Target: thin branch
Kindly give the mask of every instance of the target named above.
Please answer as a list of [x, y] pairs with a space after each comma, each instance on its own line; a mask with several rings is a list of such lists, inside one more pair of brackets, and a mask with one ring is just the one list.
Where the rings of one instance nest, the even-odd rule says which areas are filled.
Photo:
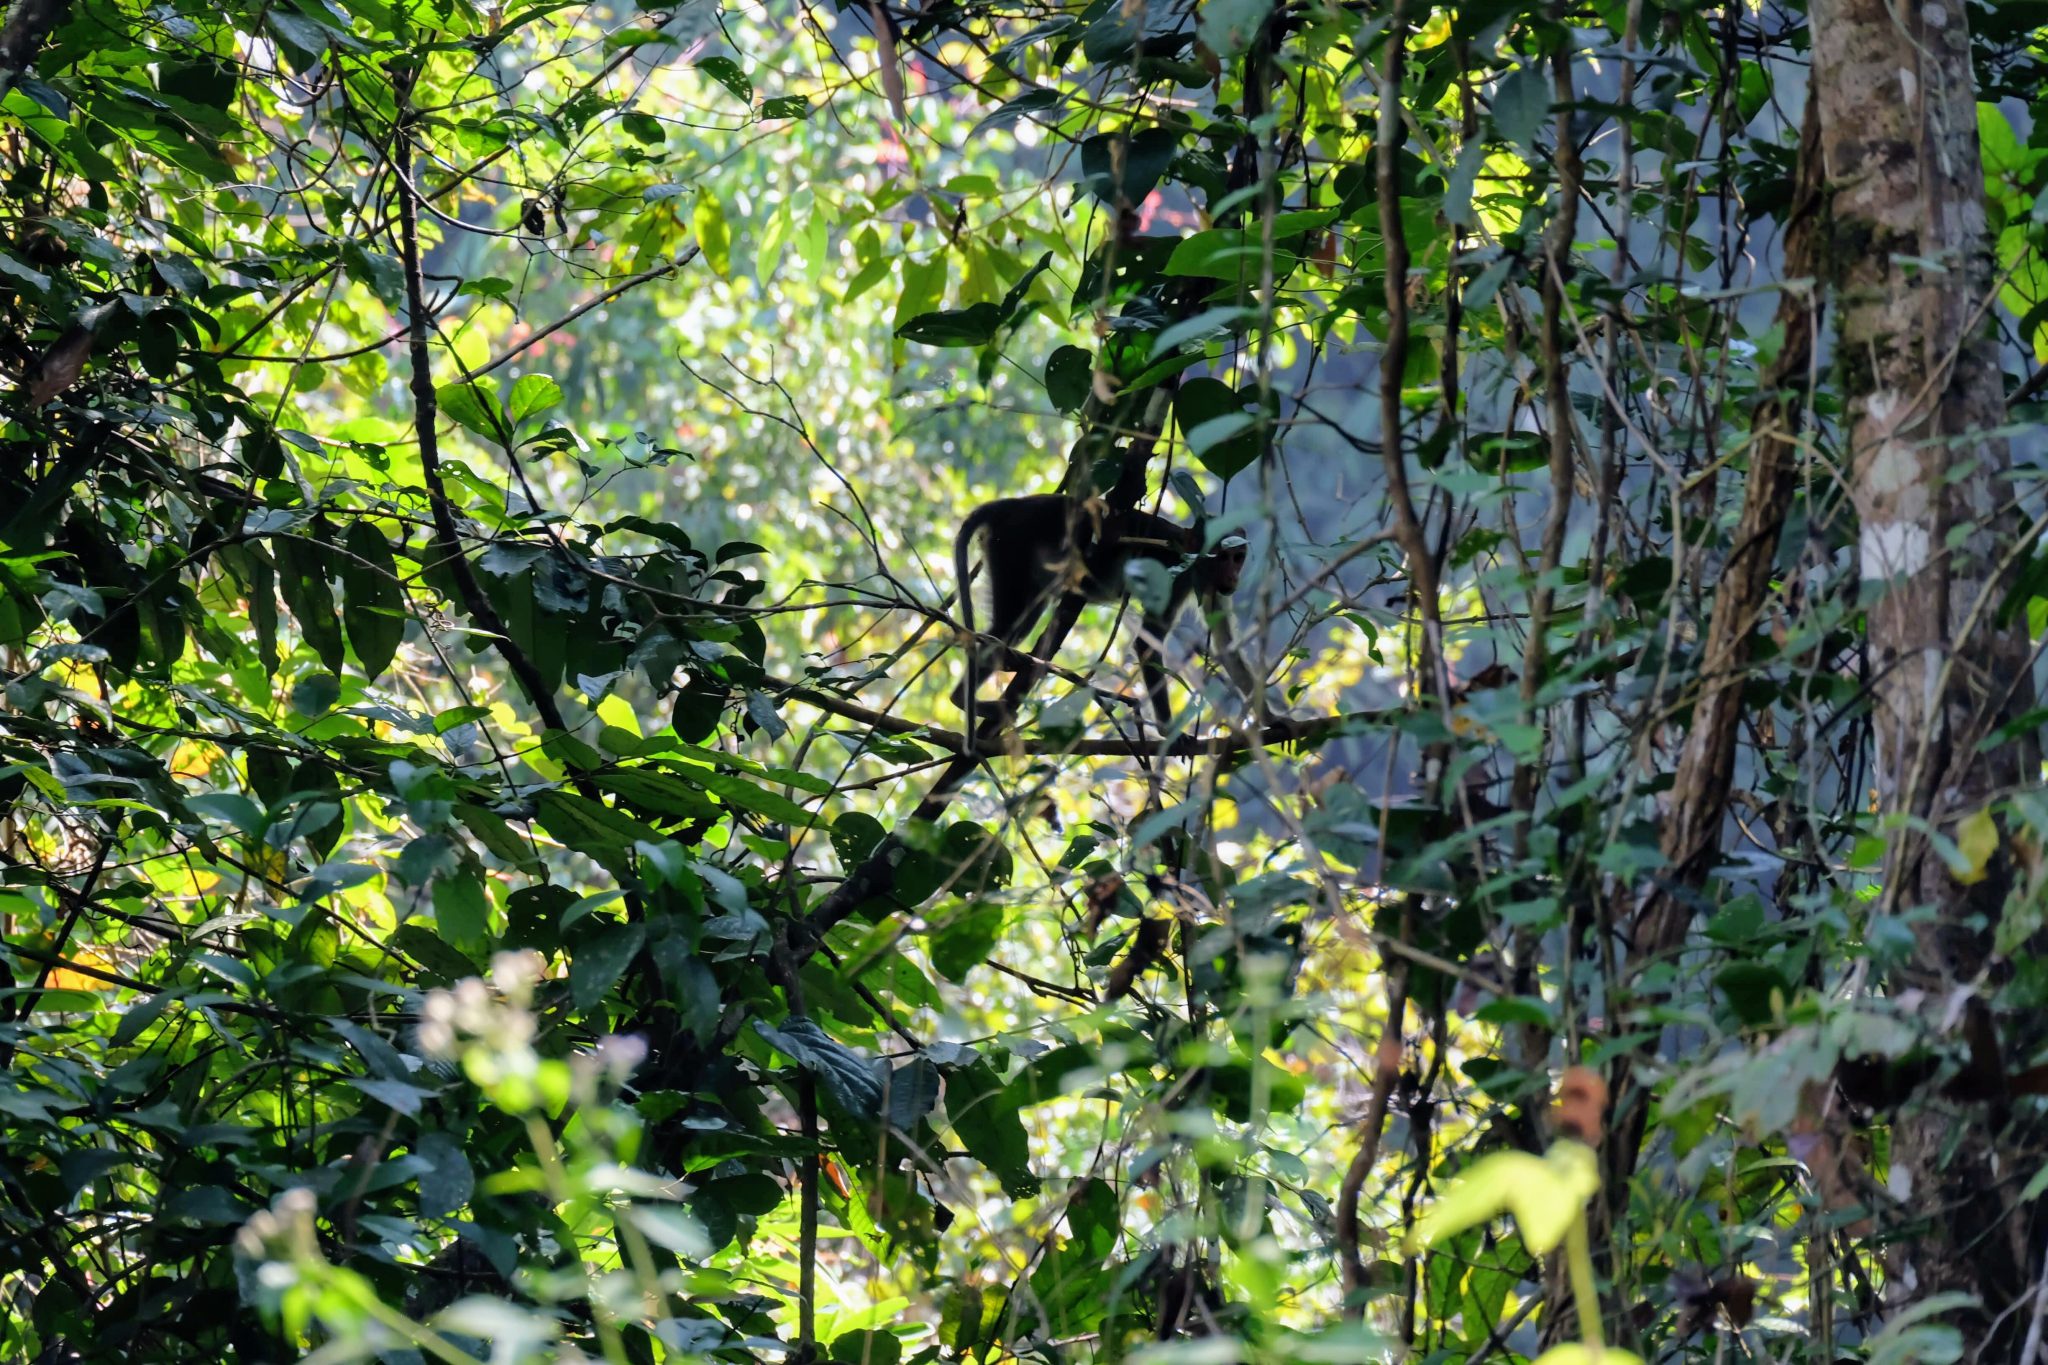
[[[986, 755], [1020, 754], [1028, 756], [1214, 758], [1270, 746], [1324, 738], [1347, 727], [1387, 723], [1395, 713], [1383, 711], [1360, 711], [1331, 716], [1280, 720], [1246, 733], [1221, 732], [1207, 736], [1181, 735], [1165, 743], [1143, 740], [1021, 740], [1011, 734], [1000, 746], [985, 742], [976, 752]], [[782, 690], [789, 698], [886, 733], [917, 739], [963, 755], [969, 751], [966, 737], [959, 732], [898, 717], [811, 688], [793, 686]]]
[[614, 301], [629, 291], [652, 281], [670, 276], [700, 255], [700, 247], [693, 243], [671, 262], [638, 273], [613, 283], [554, 322], [530, 334], [513, 346], [476, 369], [463, 372], [460, 377], [461, 382], [471, 382], [506, 365], [526, 350], [595, 309]]

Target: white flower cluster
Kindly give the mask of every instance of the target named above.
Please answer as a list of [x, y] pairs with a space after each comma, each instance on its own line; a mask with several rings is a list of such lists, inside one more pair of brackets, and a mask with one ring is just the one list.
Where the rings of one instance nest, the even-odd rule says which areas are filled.
[[501, 1055], [528, 1053], [538, 1025], [529, 1008], [535, 987], [544, 974], [545, 962], [537, 952], [524, 950], [495, 953], [488, 982], [478, 978], [465, 978], [450, 989], [435, 989], [426, 996], [417, 1030], [418, 1043], [426, 1054], [452, 1060], [460, 1055], [459, 1041], [472, 1040]]

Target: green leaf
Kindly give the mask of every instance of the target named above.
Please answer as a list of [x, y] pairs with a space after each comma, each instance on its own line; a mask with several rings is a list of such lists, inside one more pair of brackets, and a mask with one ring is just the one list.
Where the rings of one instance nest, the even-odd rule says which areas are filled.
[[979, 347], [991, 344], [1005, 321], [1002, 309], [994, 303], [983, 302], [964, 309], [940, 310], [913, 317], [899, 326], [894, 334], [903, 339], [937, 347]]
[[203, 816], [224, 821], [234, 826], [240, 832], [251, 837], [261, 835], [269, 825], [262, 808], [246, 796], [232, 792], [213, 792], [192, 795], [186, 799], [186, 805]]
[[1725, 963], [1714, 976], [1714, 984], [1727, 998], [1736, 1016], [1746, 1025], [1759, 1026], [1781, 1021], [1793, 994], [1792, 984], [1775, 964], [1760, 960], [1739, 960]]
[[[381, 302], [393, 309], [402, 308], [405, 298], [404, 270], [399, 261], [386, 253], [370, 249], [351, 239], [343, 244], [341, 256], [345, 271], [350, 278], [369, 287]], [[194, 293], [204, 286], [204, 277], [186, 261], [185, 268], [199, 283], [189, 287], [172, 282], [181, 292]], [[167, 261], [161, 258], [155, 263], [160, 272], [164, 271]]]
[[1022, 1095], [1003, 1084], [985, 1060], [977, 1059], [965, 1067], [947, 1070], [944, 1096], [947, 1119], [969, 1153], [999, 1178], [1006, 1193], [1015, 1198], [1031, 1197], [1040, 1185], [1029, 1165], [1029, 1139], [1020, 1117]]
[[1261, 400], [1255, 384], [1239, 391], [1210, 376], [1186, 380], [1174, 397], [1174, 417], [1196, 458], [1217, 477], [1227, 479], [1257, 461], [1268, 445], [1277, 416], [1277, 398], [1269, 392], [1263, 410], [1268, 421], [1260, 422]]
[[1501, 137], [1514, 144], [1526, 154], [1536, 151], [1536, 136], [1551, 109], [1550, 80], [1544, 68], [1535, 63], [1515, 69], [1498, 83], [1491, 104], [1494, 126]]
[[742, 104], [751, 106], [754, 94], [754, 88], [742, 68], [732, 59], [721, 56], [712, 56], [695, 62], [696, 69], [709, 76], [723, 86]]
[[597, 933], [574, 949], [570, 962], [569, 982], [572, 999], [579, 1008], [587, 1010], [599, 1002], [624, 973], [646, 940], [646, 925], [629, 923], [615, 925]]
[[326, 714], [337, 704], [341, 691], [340, 680], [331, 673], [317, 672], [305, 675], [294, 684], [290, 694], [291, 705], [294, 711], [305, 717], [317, 718]]
[[594, 779], [600, 787], [639, 809], [661, 816], [684, 818], [697, 818], [719, 815], [719, 807], [703, 791], [700, 784], [644, 768], [630, 768], [600, 774]]
[[936, 924], [929, 936], [929, 949], [932, 965], [945, 979], [962, 984], [972, 969], [985, 962], [999, 940], [1005, 917], [1003, 910], [998, 904], [959, 904], [948, 914], [934, 917]]
[[1077, 1182], [1067, 1201], [1066, 1218], [1071, 1237], [1052, 1245], [1031, 1274], [1030, 1285], [1056, 1334], [1064, 1335], [1091, 1330], [1101, 1322], [1111, 1293], [1104, 1274], [1105, 1264], [1115, 1248], [1118, 1231], [1116, 1195], [1106, 1181], [1090, 1177]]
[[429, 971], [449, 982], [476, 975], [478, 971], [477, 963], [422, 924], [413, 923], [402, 926], [392, 935], [393, 947]]
[[707, 264], [720, 279], [730, 276], [732, 235], [723, 205], [717, 196], [707, 189], [699, 188], [692, 214], [692, 224], [696, 239]]
[[[1266, 246], [1262, 228], [1210, 228], [1183, 238], [1175, 247], [1163, 271], [1171, 277], [1207, 278], [1250, 284], [1258, 283], [1265, 274]], [[1275, 280], [1285, 280], [1300, 264], [1300, 256], [1276, 245], [1272, 250], [1272, 273]]]
[[817, 1077], [824, 1092], [850, 1117], [869, 1123], [881, 1117], [885, 1089], [880, 1060], [861, 1056], [829, 1036], [812, 1020], [792, 1017], [776, 1028], [757, 1018], [753, 1022], [755, 1030], [780, 1052]]
[[1120, 132], [1096, 135], [1082, 142], [1081, 167], [1084, 188], [1106, 204], [1136, 207], [1155, 189], [1176, 154], [1182, 135], [1178, 128], [1150, 128], [1131, 134]]
[[458, 803], [455, 808], [455, 816], [488, 851], [506, 863], [516, 866], [526, 866], [535, 859], [534, 850], [505, 820], [494, 812], [471, 803]]
[[52, 284], [49, 276], [35, 270], [10, 253], [0, 251], [0, 276], [12, 281], [16, 285], [24, 286], [38, 295], [46, 293]]
[[509, 400], [509, 412], [513, 424], [522, 423], [560, 404], [563, 399], [563, 391], [551, 376], [535, 374], [522, 375], [513, 385]]
[[294, 961], [322, 967], [332, 967], [339, 952], [340, 939], [339, 930], [332, 916], [324, 909], [316, 908], [308, 912], [288, 937], [285, 945], [287, 956]]
[[1273, 0], [1202, 0], [1197, 29], [1201, 41], [1220, 58], [1227, 61], [1237, 58], [1249, 49], [1273, 8]]
[[640, 839], [658, 844], [663, 832], [642, 821], [635, 821], [631, 815], [574, 792], [542, 792], [540, 801], [541, 821], [549, 833], [573, 849], [594, 855], [631, 847]]
[[475, 1186], [475, 1173], [461, 1143], [454, 1135], [444, 1132], [424, 1132], [415, 1145], [415, 1153], [430, 1168], [418, 1176], [420, 1212], [427, 1217], [446, 1217], [458, 1211], [471, 1200]]
[[433, 885], [432, 898], [436, 922], [443, 937], [455, 945], [483, 944], [487, 938], [490, 925], [490, 902], [481, 877], [474, 875], [441, 876]]
[[749, 811], [783, 823], [795, 830], [802, 830], [817, 822], [819, 816], [781, 795], [739, 777], [705, 771], [692, 774], [692, 779], [729, 806]]
[[403, 593], [398, 581], [396, 561], [383, 534], [365, 519], [352, 523], [342, 542], [346, 554], [340, 557], [340, 574], [348, 604], [346, 622], [349, 638], [367, 679], [374, 681], [388, 669], [403, 635]]
[[493, 445], [502, 444], [509, 424], [501, 418], [495, 381], [485, 376], [474, 381], [443, 385], [436, 389], [437, 402], [442, 412], [461, 427]]
[[341, 624], [328, 579], [330, 567], [327, 547], [311, 541], [279, 538], [274, 546], [280, 572], [279, 589], [305, 641], [312, 647], [328, 673], [338, 675], [344, 667], [345, 654]]
[[1078, 413], [1085, 404], [1092, 390], [1094, 359], [1092, 352], [1072, 345], [1063, 345], [1054, 351], [1047, 361], [1044, 373], [1044, 383], [1049, 399], [1058, 410], [1070, 414]]

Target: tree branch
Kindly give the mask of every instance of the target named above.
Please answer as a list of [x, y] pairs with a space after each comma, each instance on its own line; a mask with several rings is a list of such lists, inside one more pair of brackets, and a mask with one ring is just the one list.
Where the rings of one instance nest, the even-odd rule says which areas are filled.
[[509, 635], [506, 626], [484, 592], [463, 551], [443, 480], [437, 432], [438, 402], [432, 374], [427, 310], [419, 247], [417, 191], [411, 173], [413, 147], [409, 80], [405, 85], [393, 155], [397, 178], [400, 239], [408, 315], [408, 346], [411, 365], [410, 383], [424, 484], [432, 514], [438, 550], [448, 567], [466, 611], [489, 637], [548, 729], [567, 729], [555, 696], [531, 658]]

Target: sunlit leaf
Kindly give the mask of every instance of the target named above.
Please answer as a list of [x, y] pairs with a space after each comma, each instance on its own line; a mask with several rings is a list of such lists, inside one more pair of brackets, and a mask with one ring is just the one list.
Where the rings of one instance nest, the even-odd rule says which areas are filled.
[[717, 276], [724, 277], [730, 274], [732, 235], [723, 206], [717, 196], [709, 191], [699, 189], [692, 215], [694, 232], [706, 262]]
[[1469, 1166], [1440, 1198], [1431, 1204], [1406, 1240], [1412, 1253], [1505, 1213], [1511, 1213], [1524, 1243], [1539, 1256], [1559, 1244], [1573, 1221], [1583, 1215], [1586, 1202], [1599, 1188], [1598, 1160], [1590, 1148], [1569, 1139], [1556, 1142], [1545, 1157], [1511, 1151], [1494, 1153]]
[[1991, 860], [1997, 853], [2000, 843], [1999, 831], [1990, 810], [1987, 806], [1978, 810], [1957, 823], [1954, 835], [1956, 857], [1950, 861], [1950, 873], [1957, 881], [1967, 885], [1983, 881]]

